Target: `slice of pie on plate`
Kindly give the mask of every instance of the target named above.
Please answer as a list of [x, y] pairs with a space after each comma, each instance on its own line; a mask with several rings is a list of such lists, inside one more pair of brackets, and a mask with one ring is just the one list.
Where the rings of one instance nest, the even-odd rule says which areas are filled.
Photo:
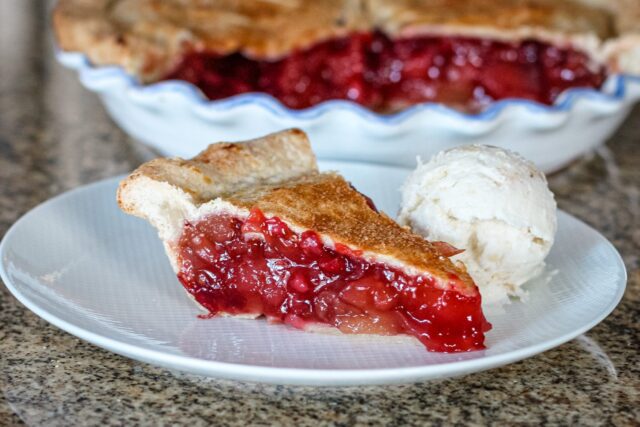
[[121, 183], [118, 192], [118, 203], [124, 212], [147, 219], [158, 231], [175, 272], [191, 297], [210, 314], [250, 317], [265, 316], [268, 320], [307, 330], [338, 328], [340, 332], [385, 335], [405, 334], [418, 338], [429, 350], [452, 352], [484, 349], [484, 333], [491, 328], [483, 315], [479, 290], [462, 265], [448, 260], [457, 251], [445, 243], [427, 241], [377, 211], [371, 200], [357, 191], [336, 172], [320, 173], [306, 136], [301, 130], [288, 130], [244, 143], [216, 143], [192, 159], [157, 159], [144, 164]]

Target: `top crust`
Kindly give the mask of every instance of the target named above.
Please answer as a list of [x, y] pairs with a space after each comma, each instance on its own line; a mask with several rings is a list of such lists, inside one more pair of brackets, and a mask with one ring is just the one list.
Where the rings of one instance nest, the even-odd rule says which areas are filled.
[[640, 73], [640, 2], [632, 0], [327, 0], [310, 2], [301, 0], [121, 0], [60, 0], [54, 11], [53, 20], [58, 42], [64, 50], [85, 52], [94, 64], [119, 64], [146, 82], [157, 80], [174, 68], [186, 51], [213, 51], [221, 54], [240, 52], [252, 57], [274, 59], [326, 39], [378, 28], [393, 37], [406, 37], [418, 34], [453, 35], [508, 40], [535, 39], [562, 46], [570, 46], [586, 52], [597, 62], [609, 65], [612, 70]]
[[260, 139], [238, 144], [220, 143], [212, 145], [192, 160], [170, 159], [157, 159], [143, 165], [122, 182], [118, 190], [118, 203], [125, 212], [147, 219], [158, 229], [174, 268], [178, 268], [175, 244], [181, 235], [185, 220], [195, 222], [211, 214], [231, 214], [241, 218], [248, 216], [251, 209], [258, 208], [268, 217], [275, 216], [286, 222], [294, 231], [314, 230], [330, 246], [339, 243], [361, 253], [364, 258], [393, 265], [412, 275], [425, 275], [435, 278], [439, 286], [446, 288], [453, 286], [460, 292], [476, 293], [476, 287], [462, 265], [455, 265], [431, 243], [369, 207], [367, 199], [355, 190], [340, 176], [334, 173], [319, 173], [305, 133], [298, 130], [289, 130]]
[[153, 81], [170, 71], [180, 59], [182, 53], [190, 51], [214, 51], [223, 54], [239, 51], [253, 57], [277, 58], [297, 49], [301, 49], [322, 40], [341, 36], [362, 27], [359, 0], [328, 0], [316, 1], [294, 0], [253, 0], [247, 1], [225, 0], [60, 0], [54, 11], [53, 22], [59, 44], [64, 50], [85, 52], [95, 64], [119, 64], [145, 81]]
[[131, 174], [121, 185], [121, 191], [138, 178], [143, 177], [160, 182], [165, 182], [189, 194], [195, 204], [201, 204], [214, 198], [236, 193], [245, 188], [253, 188], [259, 185], [275, 184], [312, 173], [317, 173], [317, 164], [306, 134], [298, 129], [291, 129], [239, 144], [222, 142], [211, 145], [192, 159], [168, 158], [155, 159], [144, 164]]
[[530, 39], [539, 40], [563, 47], [572, 47], [586, 52], [598, 60], [600, 41], [615, 36], [610, 29], [611, 14], [587, 4], [583, 1], [530, 0], [431, 0], [427, 2], [420, 0], [368, 0], [375, 26], [380, 28], [386, 33], [395, 37], [409, 37], [419, 35], [448, 35], [483, 38], [507, 41], [516, 41]]

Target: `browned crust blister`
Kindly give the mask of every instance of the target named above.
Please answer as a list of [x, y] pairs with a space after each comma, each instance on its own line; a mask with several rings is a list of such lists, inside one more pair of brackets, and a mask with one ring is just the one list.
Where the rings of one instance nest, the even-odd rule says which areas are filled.
[[173, 69], [187, 51], [209, 51], [224, 54], [237, 51], [256, 58], [275, 59], [323, 40], [355, 32], [380, 29], [393, 37], [409, 36], [417, 33], [454, 34], [510, 40], [529, 38], [570, 45], [587, 52], [597, 61], [621, 68], [623, 62], [632, 63], [634, 58], [618, 61], [617, 55], [629, 55], [630, 47], [637, 46], [640, 32], [640, 2], [633, 0], [338, 0], [309, 1], [301, 0], [191, 0], [186, 7], [184, 1], [172, 0], [60, 0], [53, 13], [54, 28], [60, 47], [65, 50], [85, 52], [96, 65], [118, 64], [147, 82], [157, 80]]
[[131, 191], [131, 186], [148, 185], [149, 180], [168, 184], [167, 191], [178, 189], [191, 195], [194, 205], [200, 206], [214, 199], [223, 201], [243, 211], [258, 208], [268, 216], [276, 216], [298, 230], [312, 230], [334, 243], [339, 243], [366, 254], [374, 255], [376, 259], [388, 259], [401, 268], [434, 277], [445, 287], [450, 281], [459, 289], [475, 290], [473, 282], [466, 272], [440, 253], [433, 244], [399, 225], [387, 216], [372, 209], [364, 196], [352, 188], [346, 180], [336, 173], [319, 173], [306, 135], [298, 130], [289, 130], [244, 143], [233, 144], [223, 143], [213, 144], [192, 160], [172, 159], [156, 159], [141, 166], [122, 182], [118, 194], [118, 203], [125, 212], [148, 219], [147, 212], [158, 210], [147, 203], [167, 203], [162, 198], [149, 201], [131, 200], [141, 192]]

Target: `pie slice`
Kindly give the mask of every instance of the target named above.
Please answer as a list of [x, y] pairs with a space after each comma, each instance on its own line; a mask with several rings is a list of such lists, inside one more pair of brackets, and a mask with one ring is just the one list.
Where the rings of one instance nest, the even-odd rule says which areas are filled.
[[395, 111], [420, 102], [440, 102], [466, 110], [477, 110], [495, 100], [517, 97], [551, 104], [564, 89], [579, 87], [599, 88], [610, 73], [640, 73], [640, 2], [633, 0], [329, 0], [318, 1], [288, 0], [60, 0], [52, 18], [61, 49], [85, 52], [94, 64], [119, 64], [146, 83], [170, 79], [185, 80], [199, 87], [206, 96], [214, 100], [249, 92], [260, 92], [272, 95], [290, 108], [306, 108], [331, 99], [348, 99], [380, 112]]
[[216, 143], [192, 159], [157, 159], [144, 164], [121, 183], [118, 192], [118, 203], [124, 212], [147, 219], [158, 230], [173, 268], [189, 295], [210, 314], [252, 317], [265, 316], [268, 320], [307, 330], [335, 328], [344, 333], [388, 335], [406, 334], [417, 338], [431, 351], [457, 352], [484, 349], [484, 333], [490, 329], [481, 309], [481, 295], [462, 264], [454, 264], [447, 258], [458, 252], [446, 243], [427, 241], [377, 211], [371, 200], [361, 194], [336, 172], [320, 173], [306, 136], [301, 130], [288, 130], [244, 143]]

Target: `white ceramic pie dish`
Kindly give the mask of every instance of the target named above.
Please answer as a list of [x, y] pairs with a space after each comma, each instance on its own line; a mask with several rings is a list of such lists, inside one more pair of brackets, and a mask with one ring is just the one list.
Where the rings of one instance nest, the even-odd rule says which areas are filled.
[[562, 94], [553, 106], [549, 106], [523, 99], [512, 99], [495, 102], [480, 114], [465, 114], [438, 103], [423, 103], [391, 115], [378, 114], [350, 101], [328, 101], [304, 110], [291, 110], [269, 95], [250, 93], [215, 101], [207, 100], [195, 86], [181, 81], [169, 81], [143, 85], [118, 66], [92, 66], [83, 53], [57, 51], [57, 57], [62, 64], [77, 71], [84, 86], [99, 94], [113, 120], [135, 139], [169, 156], [192, 157], [211, 142], [249, 139], [286, 128], [299, 127], [309, 134], [315, 153], [322, 159], [354, 160], [414, 167], [417, 156], [427, 158], [441, 150], [470, 143], [489, 144], [514, 150], [533, 161], [545, 172], [557, 170], [603, 143], [616, 130], [640, 95], [640, 76], [611, 75], [601, 90], [585, 89], [571, 89]]

